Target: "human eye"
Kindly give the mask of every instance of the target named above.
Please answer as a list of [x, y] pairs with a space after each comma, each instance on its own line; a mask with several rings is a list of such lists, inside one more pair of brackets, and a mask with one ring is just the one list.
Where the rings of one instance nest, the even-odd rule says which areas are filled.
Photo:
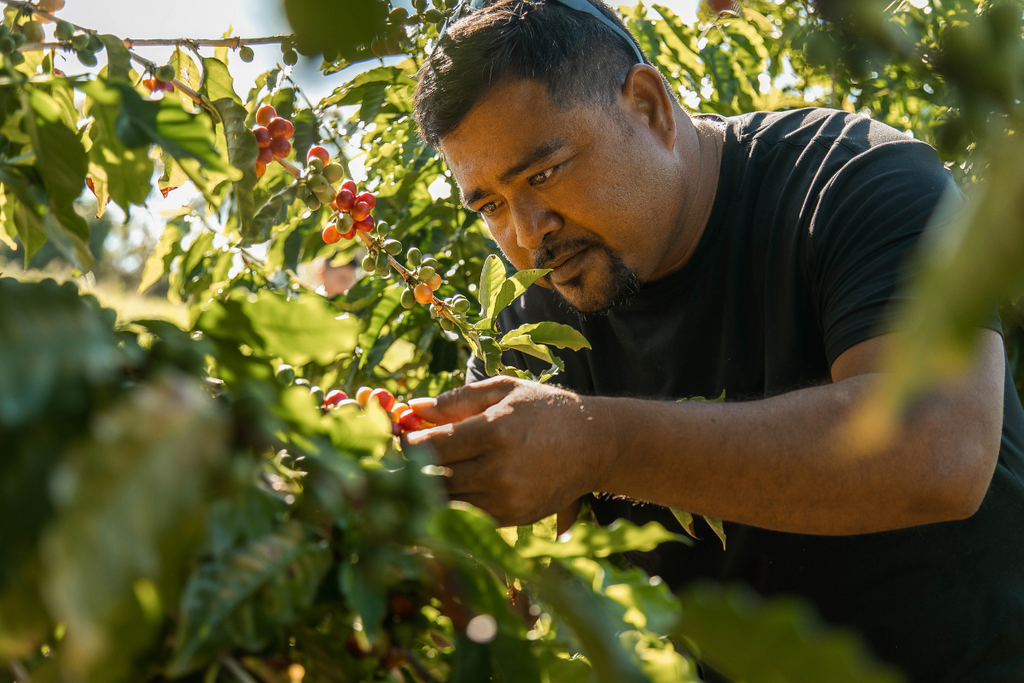
[[498, 206], [497, 202], [492, 201], [485, 204], [478, 209], [477, 208], [477, 212], [485, 216], [490, 216], [494, 214], [497, 210]]
[[533, 186], [544, 184], [553, 174], [557, 167], [556, 165], [532, 176], [528, 180], [529, 184]]

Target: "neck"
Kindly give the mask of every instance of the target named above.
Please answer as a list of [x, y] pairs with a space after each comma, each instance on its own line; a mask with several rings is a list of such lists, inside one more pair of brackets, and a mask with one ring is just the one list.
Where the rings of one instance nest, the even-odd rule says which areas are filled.
[[[680, 184], [680, 196], [684, 197], [689, 193], [690, 200], [683, 205], [678, 220], [677, 236], [671, 258], [666, 260], [667, 267], [660, 269], [650, 279], [655, 280], [683, 267], [693, 255], [702, 237], [713, 208], [717, 191], [724, 140], [724, 129], [702, 119], [691, 119], [684, 113], [680, 112], [680, 130], [690, 129], [691, 135], [687, 137], [680, 152], [683, 171]], [[696, 188], [692, 185], [696, 175]]]

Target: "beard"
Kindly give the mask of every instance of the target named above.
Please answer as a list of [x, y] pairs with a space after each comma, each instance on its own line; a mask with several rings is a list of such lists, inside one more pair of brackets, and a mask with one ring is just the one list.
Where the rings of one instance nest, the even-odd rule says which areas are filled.
[[604, 268], [583, 269], [573, 277], [556, 285], [548, 279], [549, 284], [563, 305], [583, 318], [606, 314], [613, 308], [627, 305], [641, 289], [643, 281], [624, 261], [620, 254], [612, 250], [602, 241], [590, 238], [574, 238], [549, 245], [542, 245], [534, 257], [534, 268], [546, 268], [566, 254], [574, 254], [588, 248], [592, 250], [591, 258], [596, 262], [605, 264]]

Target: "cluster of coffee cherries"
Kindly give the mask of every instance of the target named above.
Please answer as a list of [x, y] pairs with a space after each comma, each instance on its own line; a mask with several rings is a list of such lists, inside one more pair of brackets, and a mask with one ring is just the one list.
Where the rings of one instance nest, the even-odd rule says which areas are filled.
[[323, 403], [324, 410], [335, 409], [345, 405], [357, 405], [364, 408], [373, 400], [390, 415], [392, 423], [392, 432], [395, 436], [433, 426], [418, 416], [406, 403], [397, 401], [393, 394], [386, 389], [363, 386], [357, 390], [355, 399], [350, 399], [344, 391], [336, 389], [329, 392], [325, 397]]
[[252, 129], [259, 148], [259, 154], [255, 168], [257, 177], [262, 177], [266, 170], [267, 165], [276, 159], [285, 159], [291, 152], [291, 146], [290, 139], [294, 132], [294, 126], [290, 121], [278, 116], [274, 107], [268, 104], [262, 106], [257, 110], [256, 117], [257, 126]]
[[370, 192], [360, 193], [355, 182], [347, 179], [336, 191], [334, 184], [342, 180], [344, 176], [344, 169], [340, 164], [331, 162], [329, 153], [323, 146], [314, 146], [308, 152], [304, 186], [300, 192], [300, 196], [306, 203], [310, 210], [315, 211], [325, 205], [333, 210], [332, 221], [322, 230], [322, 237], [325, 243], [332, 244], [343, 238], [352, 240], [358, 232], [368, 233], [375, 229], [376, 224], [372, 212], [376, 204], [376, 197]]
[[149, 89], [154, 94], [160, 92], [173, 92], [175, 88], [173, 81], [175, 74], [175, 70], [173, 66], [168, 64], [160, 67], [154, 71], [153, 78], [149, 78], [142, 81], [143, 85]]

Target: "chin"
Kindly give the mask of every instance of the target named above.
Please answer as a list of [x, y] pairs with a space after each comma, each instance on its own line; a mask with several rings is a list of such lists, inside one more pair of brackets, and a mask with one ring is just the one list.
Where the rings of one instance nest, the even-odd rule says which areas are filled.
[[586, 270], [563, 282], [556, 284], [553, 288], [567, 306], [579, 314], [585, 316], [601, 315], [616, 307], [628, 304], [639, 291], [643, 283], [633, 270], [629, 268], [619, 259], [613, 258], [607, 268], [598, 272]]

